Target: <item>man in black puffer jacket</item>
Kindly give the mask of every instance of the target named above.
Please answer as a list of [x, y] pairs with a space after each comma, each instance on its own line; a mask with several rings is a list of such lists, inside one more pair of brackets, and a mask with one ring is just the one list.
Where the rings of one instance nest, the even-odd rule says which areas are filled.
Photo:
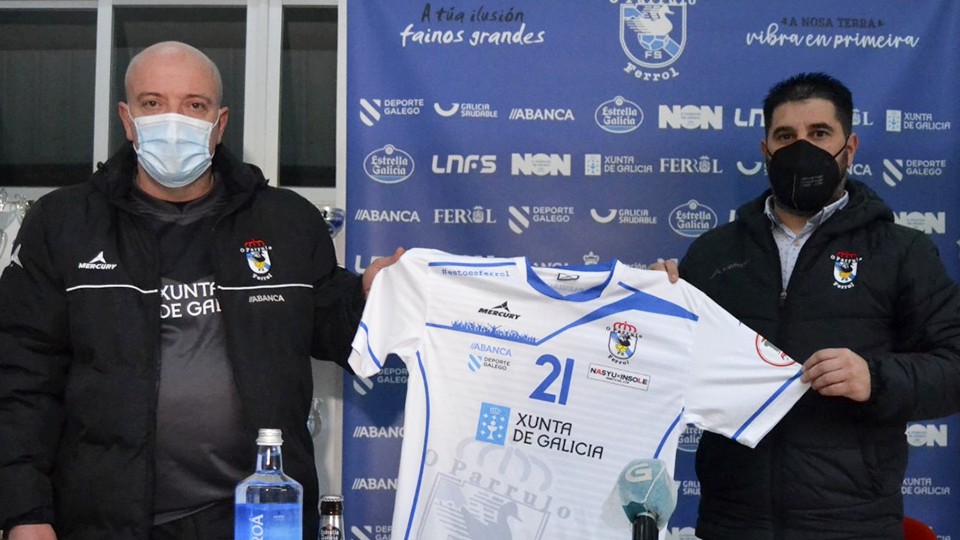
[[698, 237], [679, 264], [679, 274], [796, 360], [804, 359], [804, 377], [813, 387], [754, 450], [710, 433], [704, 433], [695, 459], [702, 492], [696, 534], [706, 540], [903, 539], [901, 485], [907, 462], [906, 421], [944, 417], [960, 410], [960, 298], [957, 286], [949, 279], [932, 242], [923, 233], [894, 223], [891, 210], [868, 186], [844, 177], [859, 142], [851, 131], [853, 106], [850, 92], [840, 82], [824, 74], [801, 74], [773, 86], [764, 103], [766, 137], [762, 144], [772, 189], [739, 209], [736, 221]]
[[219, 145], [229, 112], [220, 106], [222, 90], [218, 68], [203, 53], [183, 43], [167, 42], [149, 47], [132, 59], [127, 75], [127, 103], [120, 103], [120, 114], [129, 141], [85, 184], [63, 188], [41, 198], [26, 215], [9, 265], [0, 281], [0, 521], [11, 539], [143, 540], [154, 539], [212, 540], [233, 538], [233, 491], [236, 483], [253, 471], [257, 428], [281, 428], [285, 472], [304, 485], [303, 538], [316, 539], [319, 497], [312, 442], [306, 425], [312, 396], [311, 357], [335, 360], [344, 366], [374, 273], [396, 258], [375, 260], [362, 278], [339, 267], [324, 218], [310, 202], [291, 191], [270, 187], [257, 167], [241, 163]]

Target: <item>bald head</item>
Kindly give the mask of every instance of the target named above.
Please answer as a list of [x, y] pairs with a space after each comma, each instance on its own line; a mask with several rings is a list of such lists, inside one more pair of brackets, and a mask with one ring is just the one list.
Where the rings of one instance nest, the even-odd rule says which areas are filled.
[[[138, 152], [142, 147], [140, 143], [141, 132], [138, 124], [143, 118], [158, 115], [176, 115], [159, 119], [160, 122], [189, 123], [190, 119], [206, 122], [212, 126], [209, 133], [209, 155], [213, 155], [221, 142], [229, 117], [229, 108], [221, 106], [222, 82], [218, 68], [208, 57], [196, 48], [180, 42], [161, 42], [146, 48], [131, 60], [125, 76], [126, 102], [118, 102], [118, 114], [123, 125], [126, 138]], [[178, 187], [162, 184], [145, 169], [138, 159], [136, 183], [145, 193], [158, 199], [182, 202], [197, 199], [208, 191], [214, 183], [210, 167], [188, 185]], [[163, 144], [175, 144], [178, 140], [172, 139]]]
[[219, 106], [222, 100], [223, 87], [221, 75], [217, 66], [211, 59], [198, 49], [185, 43], [173, 41], [155, 43], [133, 57], [126, 70], [125, 79], [126, 98], [128, 102], [135, 100], [138, 83], [155, 70], [164, 69], [173, 76], [178, 75], [169, 71], [178, 71], [189, 72], [202, 79], [209, 78], [208, 82], [212, 84], [214, 105]]

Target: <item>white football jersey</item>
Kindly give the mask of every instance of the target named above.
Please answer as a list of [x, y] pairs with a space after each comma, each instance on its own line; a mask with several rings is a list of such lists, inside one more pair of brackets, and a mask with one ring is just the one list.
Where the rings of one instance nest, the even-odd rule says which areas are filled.
[[688, 422], [753, 447], [805, 392], [798, 365], [687, 282], [669, 283], [665, 272], [633, 269], [618, 262], [583, 267], [533, 268], [525, 258], [486, 258], [459, 256], [429, 249], [412, 249], [376, 277], [349, 360], [358, 375], [368, 377], [380, 371], [388, 354], [396, 354], [408, 368], [404, 434], [392, 530], [393, 539], [541, 539], [630, 538], [630, 526], [616, 493], [618, 475], [636, 458], [660, 458], [672, 474], [679, 435]]

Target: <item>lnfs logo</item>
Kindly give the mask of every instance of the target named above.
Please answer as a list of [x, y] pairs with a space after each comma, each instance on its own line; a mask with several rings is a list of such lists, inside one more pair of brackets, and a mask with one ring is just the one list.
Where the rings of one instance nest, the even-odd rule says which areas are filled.
[[622, 48], [629, 61], [623, 71], [642, 81], [658, 81], [667, 80], [678, 76], [679, 72], [672, 66], [682, 54], [686, 41], [687, 7], [695, 4], [696, 0], [626, 0], [620, 7], [619, 35]]

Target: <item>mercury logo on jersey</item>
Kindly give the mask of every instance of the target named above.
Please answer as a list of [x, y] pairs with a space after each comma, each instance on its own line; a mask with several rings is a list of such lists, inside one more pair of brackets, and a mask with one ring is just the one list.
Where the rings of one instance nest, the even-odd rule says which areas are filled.
[[508, 306], [508, 302], [504, 300], [504, 302], [491, 308], [482, 308], [478, 309], [478, 313], [510, 319], [518, 319], [522, 316], [511, 312]]
[[243, 247], [240, 251], [245, 257], [249, 268], [254, 272], [252, 277], [259, 281], [266, 281], [274, 277], [269, 273], [272, 266], [269, 252], [273, 249], [262, 240], [258, 239], [252, 239], [245, 242]]

